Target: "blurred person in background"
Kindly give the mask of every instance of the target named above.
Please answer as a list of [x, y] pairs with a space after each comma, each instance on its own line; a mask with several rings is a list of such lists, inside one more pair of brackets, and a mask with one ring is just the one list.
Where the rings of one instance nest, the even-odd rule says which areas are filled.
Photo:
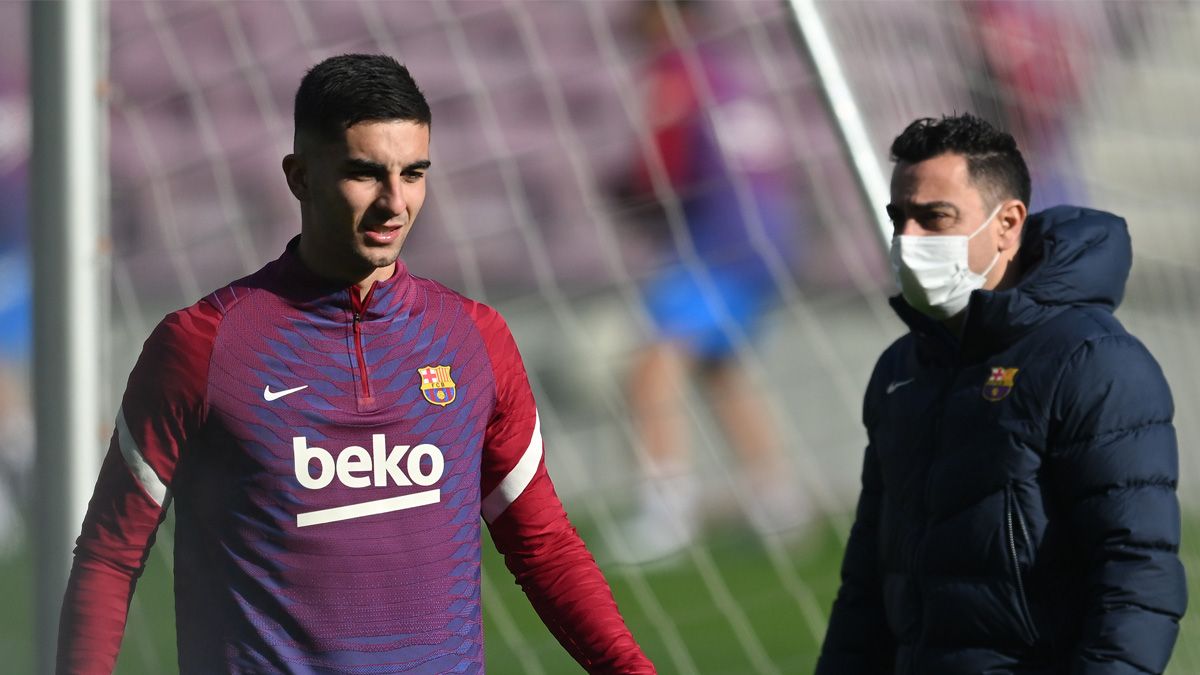
[[1088, 53], [1077, 27], [1070, 19], [1069, 12], [1078, 10], [1069, 6], [1013, 0], [972, 0], [966, 3], [966, 10], [974, 23], [983, 57], [984, 84], [976, 88], [981, 110], [993, 110], [1001, 126], [1009, 130], [1027, 154], [1038, 159], [1031, 171], [1032, 191], [1041, 206], [1087, 203], [1086, 188], [1078, 174], [1069, 122], [1077, 117], [1086, 65], [1072, 55]]
[[1131, 241], [1123, 218], [1087, 208], [1060, 206], [1029, 216], [1030, 176], [1014, 138], [971, 114], [915, 121], [893, 142], [890, 217], [894, 225], [891, 259], [901, 293], [890, 302], [909, 330], [879, 358], [865, 395], [864, 420], [868, 437], [859, 504], [842, 565], [842, 579], [817, 669], [820, 675], [904, 673], [1162, 673], [1168, 664], [1186, 605], [1185, 575], [1179, 556], [1181, 517], [1177, 496], [1178, 460], [1171, 393], [1156, 359], [1114, 318], [1132, 262]]
[[[738, 489], [752, 525], [766, 535], [796, 530], [806, 519], [806, 507], [767, 404], [768, 394], [755, 385], [739, 355], [759, 333], [765, 314], [777, 297], [776, 283], [764, 254], [787, 261], [791, 247], [788, 229], [795, 226], [784, 182], [775, 165], [784, 137], [770, 109], [740, 92], [733, 76], [723, 71], [720, 56], [704, 45], [677, 43], [681, 33], [695, 35], [703, 29], [709, 9], [700, 1], [639, 2], [634, 11], [636, 30], [653, 55], [643, 79], [643, 109], [653, 147], [643, 148], [620, 191], [625, 200], [660, 203], [637, 223], [659, 250], [659, 267], [643, 285], [642, 295], [655, 335], [635, 359], [627, 382], [629, 403], [641, 440], [644, 475], [637, 514], [625, 525], [622, 541], [613, 550], [619, 562], [639, 563], [662, 559], [685, 548], [697, 533], [706, 506], [691, 457], [686, 393], [692, 376], [697, 376], [724, 436], [741, 461]], [[675, 199], [683, 222], [670, 223]]]
[[492, 309], [409, 272], [399, 253], [424, 202], [432, 115], [409, 71], [387, 55], [343, 55], [324, 60], [305, 75], [296, 94], [294, 152], [282, 160], [287, 184], [300, 205], [300, 231], [277, 260], [163, 319], [150, 336], [130, 376], [113, 436], [80, 535], [62, 611], [58, 673], [110, 673], [117, 658], [132, 594], [171, 502], [176, 506], [174, 565], [179, 668], [184, 673], [347, 672], [483, 672], [484, 654], [480, 584], [480, 517], [543, 622], [581, 666], [594, 673], [654, 673], [654, 669], [627, 629], [605, 579], [568, 519], [546, 471], [538, 412], [517, 347], [503, 318]]

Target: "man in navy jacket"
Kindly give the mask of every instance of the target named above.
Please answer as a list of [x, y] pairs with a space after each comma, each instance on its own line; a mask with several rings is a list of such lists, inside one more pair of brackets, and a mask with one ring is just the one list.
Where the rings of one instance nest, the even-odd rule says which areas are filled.
[[891, 258], [902, 293], [891, 304], [911, 330], [884, 351], [870, 380], [863, 407], [868, 439], [857, 515], [844, 558], [841, 585], [817, 669], [819, 674], [913, 673], [922, 675], [996, 673], [1161, 673], [1167, 665], [1186, 604], [1185, 577], [1179, 558], [1180, 514], [1176, 493], [1178, 464], [1171, 395], [1161, 369], [1143, 345], [1114, 318], [1132, 260], [1126, 222], [1106, 212], [1062, 206], [1029, 216], [1030, 175], [1013, 138], [971, 115], [916, 120], [893, 142], [890, 216], [896, 229]]

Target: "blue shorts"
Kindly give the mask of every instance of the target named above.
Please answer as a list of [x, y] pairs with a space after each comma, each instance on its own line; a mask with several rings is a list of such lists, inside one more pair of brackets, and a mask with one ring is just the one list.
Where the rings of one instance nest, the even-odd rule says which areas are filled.
[[[750, 338], [756, 334], [771, 293], [771, 286], [762, 279], [750, 279], [727, 270], [700, 267], [693, 269], [681, 264], [675, 264], [665, 269], [648, 283], [643, 291], [646, 308], [654, 322], [659, 338], [682, 344], [692, 356], [707, 360], [723, 360], [733, 355], [738, 341], [743, 337]], [[703, 278], [707, 270], [708, 280]]]

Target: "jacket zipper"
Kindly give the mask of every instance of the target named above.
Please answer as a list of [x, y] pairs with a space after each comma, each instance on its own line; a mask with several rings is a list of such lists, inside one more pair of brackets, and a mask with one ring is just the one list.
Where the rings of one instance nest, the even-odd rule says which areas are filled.
[[[1031, 639], [1036, 642], [1036, 634], [1029, 609], [1021, 571], [1016, 542], [1015, 528], [1019, 526], [1026, 549], [1031, 551], [1031, 544], [1028, 533], [1016, 502], [1016, 495], [1009, 485], [1006, 489], [1007, 508], [1006, 513], [1006, 521], [1008, 540], [1016, 585], [1018, 594], [1018, 604]], [[1014, 514], [1016, 522], [1014, 527]]]
[[349, 290], [353, 312], [352, 324], [355, 349], [362, 385], [361, 394], [363, 398], [371, 398], [371, 393], [368, 374], [362, 344], [362, 335], [361, 324], [364, 314], [369, 303], [374, 289], [373, 284], [364, 299], [360, 297], [357, 286], [351, 287]]

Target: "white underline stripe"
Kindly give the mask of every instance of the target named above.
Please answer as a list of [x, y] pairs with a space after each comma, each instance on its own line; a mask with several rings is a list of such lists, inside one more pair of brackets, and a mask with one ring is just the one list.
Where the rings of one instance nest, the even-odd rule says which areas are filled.
[[147, 462], [132, 434], [124, 417], [123, 408], [117, 412], [116, 425], [118, 437], [118, 445], [130, 471], [135, 479], [154, 502], [161, 507], [165, 504], [168, 497], [168, 489]]
[[520, 459], [500, 483], [482, 502], [481, 511], [485, 520], [490, 523], [502, 514], [525, 490], [535, 475], [543, 454], [543, 443], [540, 428], [540, 417], [535, 411], [535, 420], [533, 432], [528, 446]]
[[440, 502], [440, 488], [383, 499], [297, 514], [297, 526], [302, 527], [339, 521], [409, 509]]

